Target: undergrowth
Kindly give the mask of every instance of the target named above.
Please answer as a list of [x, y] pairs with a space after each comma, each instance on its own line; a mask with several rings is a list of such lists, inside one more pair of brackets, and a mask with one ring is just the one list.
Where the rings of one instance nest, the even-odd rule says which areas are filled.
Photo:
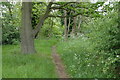
[[120, 55], [120, 45], [119, 47], [120, 41], [120, 29], [118, 26], [118, 13], [116, 12], [113, 13], [108, 13], [108, 15], [103, 18], [98, 18], [94, 20], [92, 20], [86, 24], [83, 24], [82, 27], [82, 33], [85, 33], [78, 38], [78, 37], [70, 38], [66, 41], [62, 41], [58, 44], [57, 45], [57, 49], [60, 54], [68, 72], [71, 77], [76, 78], [113, 78], [120, 77]]

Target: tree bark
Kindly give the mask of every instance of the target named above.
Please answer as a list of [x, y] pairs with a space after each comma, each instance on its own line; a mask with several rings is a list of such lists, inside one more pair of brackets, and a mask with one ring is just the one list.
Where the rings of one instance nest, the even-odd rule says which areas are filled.
[[[67, 19], [65, 16], [64, 21], [65, 30], [64, 31], [65, 38], [66, 40], [68, 36], [67, 33]], [[64, 15], [66, 16], [67, 14], [66, 10], [64, 10]]]
[[80, 31], [82, 20], [82, 16], [80, 16], [82, 15], [78, 16], [78, 28], [77, 32], [80, 33]]
[[74, 35], [76, 35], [76, 23], [77, 25], [76, 21], [77, 17], [75, 17], [73, 18], [73, 22], [72, 33]]
[[67, 29], [67, 34], [69, 37], [68, 33], [69, 35], [70, 30], [71, 18], [69, 16], [69, 21]]
[[33, 2], [23, 2], [22, 5], [22, 26], [21, 30], [22, 28], [21, 33], [21, 47], [22, 53], [28, 54], [31, 53], [35, 53], [34, 41], [33, 36], [32, 30], [31, 17], [32, 3]]

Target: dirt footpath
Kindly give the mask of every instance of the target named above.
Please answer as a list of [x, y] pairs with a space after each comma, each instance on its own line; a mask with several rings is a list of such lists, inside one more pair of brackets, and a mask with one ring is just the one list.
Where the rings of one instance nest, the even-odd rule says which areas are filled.
[[[69, 78], [65, 70], [64, 65], [63, 65], [61, 60], [59, 54], [57, 54], [56, 50], [56, 46], [53, 46], [52, 49], [52, 55], [54, 63], [56, 67], [56, 71], [58, 74], [59, 78], [64, 78], [64, 80], [70, 80], [67, 78]], [[65, 79], [66, 78], [68, 79]]]

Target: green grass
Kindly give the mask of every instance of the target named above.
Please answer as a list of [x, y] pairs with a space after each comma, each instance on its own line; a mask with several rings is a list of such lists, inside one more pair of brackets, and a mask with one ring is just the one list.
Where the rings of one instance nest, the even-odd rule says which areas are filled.
[[116, 75], [113, 74], [113, 69], [111, 66], [111, 70], [109, 66], [106, 66], [106, 62], [107, 63], [111, 61], [107, 55], [108, 53], [103, 52], [105, 51], [101, 51], [101, 52], [95, 49], [95, 45], [93, 44], [87, 39], [80, 37], [81, 38], [71, 39], [67, 41], [66, 42], [62, 41], [57, 44], [57, 50], [58, 52], [61, 56], [63, 62], [67, 71], [70, 76], [70, 77], [75, 78], [112, 78]]
[[56, 44], [56, 40], [52, 38], [53, 39], [47, 39], [49, 40], [43, 39], [39, 39], [35, 40], [35, 45], [37, 52], [36, 54], [27, 54], [29, 55], [21, 54], [20, 51], [20, 46], [18, 45], [3, 45], [2, 51], [3, 49], [2, 56], [2, 77], [5, 78], [57, 78], [57, 76], [55, 70], [55, 65], [53, 63], [51, 55], [51, 49], [52, 45]]
[[87, 39], [83, 37], [84, 38], [80, 37], [82, 38], [70, 39], [66, 42], [64, 41], [59, 41], [59, 40], [55, 38], [45, 39], [44, 38], [38, 39], [35, 40], [35, 45], [37, 53], [35, 54], [27, 54], [29, 55], [21, 54], [20, 51], [20, 46], [18, 45], [4, 45], [3, 47], [2, 58], [3, 62], [2, 72], [2, 77], [5, 78], [57, 78], [58, 76], [57, 74], [56, 76], [55, 66], [52, 59], [51, 54], [52, 53], [51, 48], [54, 44], [55, 46], [56, 44], [58, 53], [61, 55], [62, 60], [69, 75], [73, 78], [113, 78], [114, 76], [112, 72], [111, 74], [112, 69], [113, 71], [112, 66], [110, 70], [109, 67], [105, 65], [108, 62], [110, 62], [109, 57], [105, 56], [109, 53], [105, 53], [104, 51], [97, 51], [97, 49], [95, 49], [95, 45], [93, 44]]
[[2, 77], [2, 46], [0, 44], [0, 80]]
[[57, 44], [58, 40], [59, 39], [54, 38], [50, 38], [46, 39], [42, 38], [43, 39], [37, 39], [35, 40], [35, 44], [37, 52], [38, 53], [43, 53], [49, 55], [51, 55], [52, 51], [51, 52], [51, 47], [56, 44]]

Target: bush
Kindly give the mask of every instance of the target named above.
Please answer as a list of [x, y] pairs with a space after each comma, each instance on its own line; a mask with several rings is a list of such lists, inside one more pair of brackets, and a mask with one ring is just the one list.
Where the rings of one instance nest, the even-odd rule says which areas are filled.
[[[8, 3], [4, 2], [0, 4], [4, 7], [1, 7], [3, 11], [2, 12], [1, 21], [2, 19], [2, 44], [17, 44], [19, 40], [19, 34], [20, 20], [21, 18], [20, 17], [21, 15], [20, 10], [21, 12], [20, 7], [21, 9], [20, 3], [17, 3], [13, 5], [12, 3]], [[8, 7], [11, 9], [11, 12], [9, 12]]]
[[[3, 32], [2, 39], [2, 44], [17, 44], [19, 40], [19, 32], [17, 31], [13, 31], [15, 32]], [[4, 30], [4, 29], [3, 28], [3, 30]]]
[[[89, 25], [85, 24], [83, 26], [82, 31], [85, 35], [78, 38], [71, 39], [66, 42], [62, 42], [58, 44], [58, 48], [57, 48], [59, 53], [61, 53], [61, 55], [67, 70], [70, 74], [71, 77], [78, 78], [113, 78], [118, 77], [119, 73], [119, 70], [115, 71], [117, 70], [115, 70], [117, 66], [117, 69], [118, 69], [120, 61], [119, 58], [120, 56], [117, 54], [119, 54], [120, 50], [120, 40], [118, 36], [120, 35], [120, 30], [118, 27], [118, 16], [117, 12], [115, 12], [109, 14], [103, 18], [97, 18], [96, 20], [92, 20], [92, 21], [87, 24]], [[116, 73], [116, 71], [117, 72], [117, 76]], [[64, 46], [64, 50], [63, 48]], [[116, 53], [117, 55], [115, 55]], [[116, 47], [118, 48], [115, 48]]]

